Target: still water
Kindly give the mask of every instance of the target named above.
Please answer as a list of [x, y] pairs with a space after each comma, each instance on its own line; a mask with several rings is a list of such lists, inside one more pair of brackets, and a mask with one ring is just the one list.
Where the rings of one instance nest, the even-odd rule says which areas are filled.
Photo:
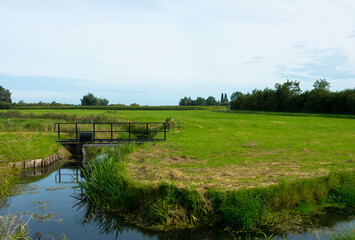
[[[0, 215], [14, 215], [21, 216], [25, 222], [31, 217], [29, 223], [30, 237], [34, 236], [35, 233], [40, 234], [43, 239], [49, 235], [62, 237], [64, 232], [66, 238], [71, 240], [76, 239], [91, 239], [95, 240], [106, 239], [220, 239], [251, 239], [255, 236], [263, 236], [262, 234], [252, 233], [237, 235], [233, 235], [227, 231], [208, 228], [191, 230], [162, 232], [158, 232], [143, 230], [123, 222], [121, 218], [111, 214], [96, 211], [80, 201], [77, 197], [77, 192], [73, 178], [81, 178], [80, 161], [71, 160], [64, 163], [51, 166], [45, 169], [33, 169], [24, 173], [24, 177], [20, 187], [20, 194], [9, 198], [6, 205], [0, 211]], [[279, 235], [281, 239], [294, 240], [309, 239], [307, 240], [328, 239], [336, 232], [340, 232], [346, 229], [355, 229], [354, 211], [345, 210], [342, 212], [338, 211], [334, 212], [330, 212], [327, 216], [317, 218], [316, 227], [313, 223], [309, 225], [295, 226], [287, 234]], [[263, 231], [268, 235], [279, 236], [269, 229]]]

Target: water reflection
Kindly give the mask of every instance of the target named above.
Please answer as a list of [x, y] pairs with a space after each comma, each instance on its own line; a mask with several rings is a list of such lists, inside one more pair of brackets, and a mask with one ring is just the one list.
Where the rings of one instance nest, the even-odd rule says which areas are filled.
[[[26, 220], [33, 212], [38, 218], [30, 221], [29, 227], [33, 233], [41, 232], [43, 236], [54, 232], [60, 235], [64, 233], [67, 239], [137, 239], [195, 239], [199, 240], [206, 239], [252, 239], [255, 237], [263, 237], [264, 232], [267, 236], [274, 235], [272, 236], [285, 234], [287, 240], [312, 239], [318, 239], [317, 234], [322, 239], [329, 239], [329, 234], [333, 231], [340, 231], [344, 229], [354, 228], [355, 224], [355, 220], [349, 221], [349, 219], [355, 215], [355, 209], [328, 209], [327, 215], [321, 215], [311, 218], [306, 221], [300, 219], [296, 219], [286, 228], [281, 229], [270, 226], [252, 233], [236, 234], [232, 235], [230, 232], [209, 227], [193, 229], [159, 232], [143, 229], [125, 222], [123, 218], [114, 213], [104, 212], [98, 210], [88, 203], [81, 200], [73, 187], [75, 187], [75, 179], [81, 179], [82, 175], [82, 159], [73, 159], [62, 162], [59, 162], [48, 167], [28, 170], [23, 173], [23, 179], [27, 189], [19, 195], [9, 198], [10, 207], [0, 209], [0, 215], [5, 215], [9, 213], [17, 214], [21, 212]], [[51, 219], [47, 216], [56, 216]], [[46, 217], [45, 221], [41, 221]]]
[[83, 227], [90, 226], [95, 226], [100, 232], [100, 234], [110, 235], [115, 236], [116, 240], [124, 232], [129, 230], [131, 232], [138, 231], [142, 233], [146, 238], [163, 239], [171, 239], [175, 240], [182, 239], [194, 239], [198, 240], [207, 239], [234, 239], [232, 235], [226, 231], [216, 230], [212, 230], [212, 228], [205, 228], [185, 230], [168, 231], [160, 232], [140, 228], [134, 225], [125, 222], [124, 218], [114, 213], [107, 212], [103, 212], [94, 207], [88, 203], [78, 199], [78, 203], [74, 206], [78, 212], [81, 212], [81, 214], [77, 216], [77, 220]]

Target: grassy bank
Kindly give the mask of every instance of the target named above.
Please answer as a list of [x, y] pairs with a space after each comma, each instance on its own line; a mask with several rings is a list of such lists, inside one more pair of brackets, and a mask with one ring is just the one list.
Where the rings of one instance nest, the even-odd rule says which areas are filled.
[[353, 171], [332, 173], [324, 177], [317, 177], [310, 179], [300, 179], [293, 181], [283, 181], [278, 184], [266, 187], [259, 187], [248, 189], [225, 191], [209, 188], [204, 191], [198, 191], [192, 187], [179, 188], [173, 184], [161, 182], [156, 185], [138, 183], [126, 173], [127, 156], [125, 156], [134, 150], [134, 146], [127, 146], [120, 149], [110, 149], [105, 151], [104, 156], [91, 162], [90, 167], [84, 171], [84, 181], [80, 181], [78, 189], [85, 200], [105, 210], [117, 212], [124, 215], [129, 221], [145, 227], [162, 229], [187, 227], [203, 225], [213, 225], [225, 228], [244, 230], [250, 230], [256, 227], [279, 224], [291, 221], [296, 216], [308, 216], [322, 211], [327, 207], [355, 207], [355, 175]]

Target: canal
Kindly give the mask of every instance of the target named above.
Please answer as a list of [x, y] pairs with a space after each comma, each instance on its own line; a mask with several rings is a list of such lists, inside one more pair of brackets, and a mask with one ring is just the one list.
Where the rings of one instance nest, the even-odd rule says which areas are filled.
[[328, 239], [336, 233], [348, 229], [354, 228], [355, 224], [354, 216], [355, 212], [349, 210], [335, 211], [331, 211], [325, 216], [320, 216], [313, 219], [306, 225], [303, 224], [299, 226], [295, 223], [291, 228], [282, 233], [269, 229], [254, 233], [234, 234], [228, 231], [206, 228], [162, 232], [158, 232], [143, 230], [124, 222], [122, 218], [114, 214], [100, 212], [81, 201], [78, 197], [78, 191], [75, 187], [75, 178], [81, 178], [81, 161], [73, 159], [58, 163], [49, 167], [40, 169], [32, 169], [24, 173], [21, 183], [19, 185], [20, 190], [18, 195], [10, 197], [5, 205], [0, 211], [0, 216], [12, 216], [16, 215], [24, 221], [29, 220], [30, 237], [39, 236], [44, 239], [48, 236], [53, 236], [55, 240], [60, 235], [62, 240], [64, 234], [67, 239], [85, 239], [89, 240], [112, 239], [182, 239], [186, 240], [191, 239], [252, 239], [257, 236], [262, 237], [264, 233], [268, 236], [274, 236], [281, 239], [294, 240], [309, 239], [307, 240], [320, 239]]

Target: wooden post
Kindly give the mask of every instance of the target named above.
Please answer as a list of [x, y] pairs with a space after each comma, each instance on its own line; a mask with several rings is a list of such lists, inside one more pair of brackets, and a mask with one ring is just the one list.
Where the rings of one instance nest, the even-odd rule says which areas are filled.
[[111, 123], [111, 141], [113, 138], [113, 123]]
[[76, 133], [76, 141], [78, 138], [78, 132], [77, 123], [75, 123], [76, 131], [75, 129]]
[[164, 140], [166, 140], [166, 123], [164, 123]]
[[146, 123], [147, 139], [148, 141], [149, 138], [149, 130], [148, 123]]
[[95, 123], [93, 123], [93, 140], [95, 140]]
[[129, 123], [129, 141], [131, 138], [131, 123]]

